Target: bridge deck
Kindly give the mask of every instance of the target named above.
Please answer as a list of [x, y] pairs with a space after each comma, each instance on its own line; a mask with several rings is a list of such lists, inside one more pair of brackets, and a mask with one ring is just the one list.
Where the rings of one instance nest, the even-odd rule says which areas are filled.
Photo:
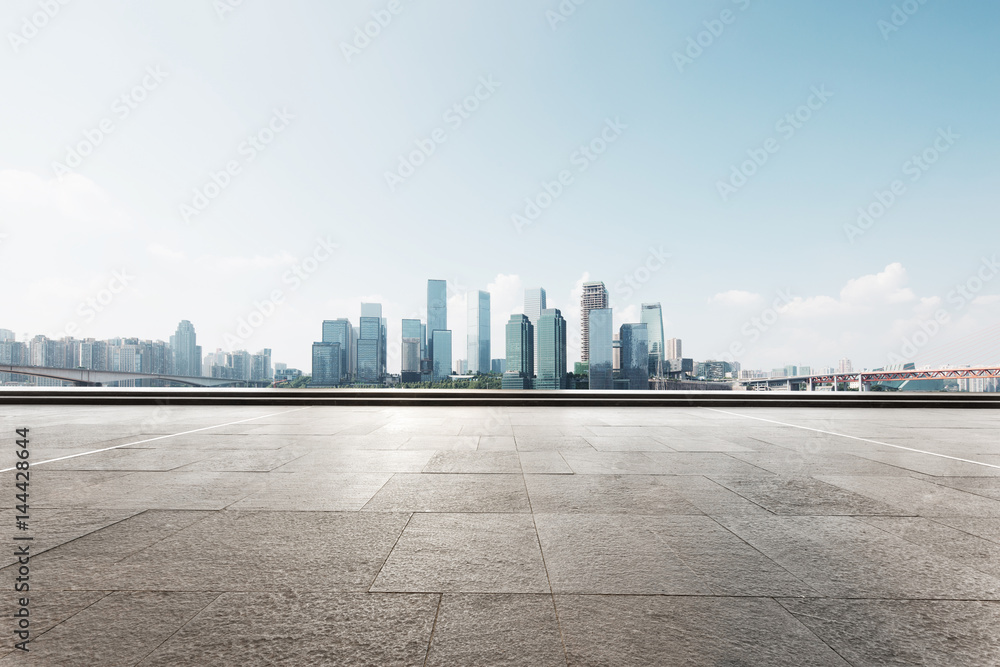
[[[14, 509], [3, 520], [3, 665], [606, 665], [743, 664], [747, 665], [996, 664], [1000, 641], [1000, 413], [994, 410], [911, 410], [787, 408], [465, 407], [81, 406], [1, 405], [0, 469], [15, 465], [14, 428], [30, 427], [30, 532], [13, 530]], [[13, 651], [14, 534], [31, 536], [31, 653]], [[12, 472], [2, 475], [9, 500], [15, 493]]]

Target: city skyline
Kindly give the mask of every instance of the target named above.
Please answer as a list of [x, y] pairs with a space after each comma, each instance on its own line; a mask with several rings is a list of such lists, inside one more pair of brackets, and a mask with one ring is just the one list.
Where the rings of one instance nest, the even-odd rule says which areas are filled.
[[[507, 314], [523, 307], [523, 288], [541, 286], [566, 319], [570, 361], [579, 357], [578, 284], [603, 279], [619, 325], [639, 321], [640, 304], [661, 302], [666, 335], [685, 339], [689, 358], [732, 357], [747, 367], [772, 368], [794, 362], [822, 367], [847, 354], [867, 368], [902, 358], [922, 363], [992, 363], [1000, 353], [978, 343], [1000, 327], [995, 204], [999, 95], [990, 82], [1000, 57], [990, 45], [1000, 10], [994, 3], [920, 3], [916, 14], [893, 18], [895, 2], [800, 3], [772, 2], [582, 4], [568, 17], [558, 7], [516, 0], [493, 7], [406, 6], [369, 45], [348, 57], [344, 50], [380, 7], [306, 2], [279, 8], [245, 3], [221, 15], [210, 6], [181, 3], [118, 12], [112, 7], [67, 5], [32, 38], [8, 39], [0, 80], [8, 90], [29, 92], [21, 103], [0, 109], [7, 135], [0, 161], [0, 265], [2, 325], [22, 335], [164, 338], [184, 318], [196, 324], [205, 349], [275, 349], [293, 367], [308, 368], [316, 321], [356, 315], [362, 302], [383, 303], [389, 341], [399, 340], [402, 318], [425, 318], [422, 275], [446, 280], [454, 348], [465, 349], [465, 291], [490, 291], [496, 342]], [[36, 0], [12, 0], [8, 32], [15, 37], [38, 8]], [[388, 367], [398, 373], [401, 353], [388, 348]], [[525, 39], [536, 46], [530, 55], [508, 47]], [[116, 44], [114, 49], [89, 49], [92, 40]], [[268, 41], [275, 31], [296, 39]]]

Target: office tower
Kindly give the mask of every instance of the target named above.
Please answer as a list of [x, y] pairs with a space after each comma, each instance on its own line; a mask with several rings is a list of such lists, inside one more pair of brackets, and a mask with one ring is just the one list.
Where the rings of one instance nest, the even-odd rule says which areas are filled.
[[665, 345], [662, 316], [662, 309], [660, 303], [642, 304], [640, 322], [646, 324], [649, 351], [648, 370], [649, 375], [658, 377], [663, 375], [665, 359], [672, 358], [665, 356], [666, 351]]
[[196, 344], [196, 334], [193, 326], [188, 320], [184, 320], [179, 323], [175, 334], [170, 337], [170, 346], [172, 350], [174, 366], [172, 374], [180, 376], [200, 376], [202, 370], [201, 347]]
[[443, 280], [428, 280], [427, 291], [427, 326], [428, 356], [433, 362], [433, 332], [440, 330], [447, 330], [447, 282]]
[[253, 381], [265, 381], [273, 379], [273, 371], [271, 365], [271, 349], [266, 348], [251, 356], [251, 374], [250, 379]]
[[384, 377], [384, 328], [380, 304], [362, 304], [362, 315], [360, 319], [359, 336], [357, 343], [357, 376], [359, 381], [366, 384], [381, 384]]
[[505, 328], [506, 350], [506, 368], [502, 381], [502, 389], [531, 389], [531, 380], [534, 373], [534, 328], [527, 316], [520, 314], [512, 314]]
[[5, 329], [0, 329], [0, 342], [15, 341], [15, 335], [13, 331]]
[[464, 359], [461, 359], [456, 362], [455, 369], [456, 373], [460, 375], [467, 375], [469, 372], [469, 367], [468, 360]]
[[428, 359], [427, 340], [427, 330], [426, 323], [422, 322], [420, 334], [421, 350], [420, 354], [422, 359]]
[[534, 365], [536, 372], [539, 367], [539, 347], [537, 338], [538, 334], [538, 324], [542, 311], [547, 308], [546, 297], [546, 291], [542, 288], [534, 288], [525, 290], [524, 303], [524, 313], [528, 318], [534, 328], [535, 333], [534, 348], [535, 352]]
[[588, 310], [589, 349], [589, 373], [590, 389], [601, 390], [613, 390], [613, 371], [612, 366], [613, 332], [612, 309], [608, 308], [596, 308]]
[[[406, 376], [401, 378], [401, 382], [420, 382], [420, 361], [423, 357], [423, 338], [424, 326], [419, 319], [402, 319], [401, 374]], [[416, 373], [416, 378], [411, 374]]]
[[449, 377], [452, 369], [452, 332], [449, 330], [435, 330], [432, 337], [433, 361], [433, 371], [432, 376], [434, 381], [441, 381]]
[[354, 344], [353, 327], [347, 318], [340, 318], [336, 320], [324, 320], [322, 326], [322, 342], [331, 343], [339, 343], [341, 357], [339, 368], [341, 375], [338, 384], [351, 380], [351, 359], [354, 355]]
[[500, 359], [493, 359], [491, 363], [491, 373], [502, 375], [506, 370], [506, 358]]
[[536, 336], [539, 348], [537, 352], [539, 363], [537, 370], [537, 379], [534, 386], [537, 389], [566, 389], [567, 361], [566, 322], [558, 309], [543, 309], [540, 315]]
[[340, 343], [332, 342], [314, 342], [312, 346], [312, 367], [311, 386], [338, 386], [341, 375], [340, 363], [342, 359]]
[[844, 358], [838, 361], [837, 373], [853, 373], [853, 368], [851, 360], [847, 358]]
[[649, 361], [651, 356], [649, 352], [648, 333], [647, 323], [625, 324], [620, 328], [621, 360], [621, 377], [628, 380], [629, 389], [636, 390], [649, 390]]
[[[583, 284], [583, 291], [581, 299], [581, 361], [589, 361], [590, 347], [590, 323], [589, 314], [592, 309], [608, 309], [608, 292], [603, 282], [589, 282]], [[610, 333], [608, 337], [609, 343], [608, 362], [611, 362], [610, 342], [611, 338]]]
[[673, 338], [666, 341], [666, 352], [665, 359], [683, 359], [682, 348], [682, 343], [681, 339]]
[[490, 309], [490, 294], [485, 291], [472, 292], [467, 295], [468, 319], [467, 357], [468, 365], [467, 372], [474, 374], [489, 372], [491, 354]]
[[408, 383], [420, 382], [420, 340], [415, 337], [405, 337], [402, 339], [401, 358], [401, 382]]

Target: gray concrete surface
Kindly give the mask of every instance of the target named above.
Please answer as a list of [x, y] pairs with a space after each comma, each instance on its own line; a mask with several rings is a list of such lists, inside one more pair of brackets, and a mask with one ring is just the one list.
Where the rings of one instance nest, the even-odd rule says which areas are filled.
[[[0, 520], [2, 665], [533, 665], [998, 665], [1000, 656], [1000, 414], [992, 410], [954, 410], [455, 407], [86, 407], [0, 406], [0, 469], [15, 465], [15, 427], [30, 427], [30, 532], [14, 529], [14, 472], [1, 474], [8, 517]], [[29, 653], [14, 650], [15, 535], [31, 535]]]

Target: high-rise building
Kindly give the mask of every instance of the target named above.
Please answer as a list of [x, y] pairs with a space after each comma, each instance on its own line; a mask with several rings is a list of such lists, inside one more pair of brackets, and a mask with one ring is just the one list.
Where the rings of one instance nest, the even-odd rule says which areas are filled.
[[839, 360], [837, 370], [838, 373], [852, 373], [853, 369], [851, 360], [847, 358], [842, 358], [844, 359]]
[[202, 370], [201, 347], [196, 344], [196, 332], [190, 321], [184, 320], [179, 323], [175, 334], [170, 337], [170, 346], [172, 350], [174, 367], [172, 371], [174, 375], [194, 377], [201, 375]]
[[539, 367], [539, 347], [537, 338], [538, 334], [538, 324], [542, 311], [547, 308], [546, 295], [545, 289], [539, 287], [525, 290], [524, 303], [524, 313], [528, 318], [534, 328], [535, 333], [534, 348], [535, 352], [534, 365], [536, 372]]
[[[401, 382], [420, 382], [420, 361], [423, 357], [424, 344], [423, 340], [424, 326], [419, 319], [403, 319], [402, 323], [401, 372], [406, 377], [401, 377]], [[411, 374], [416, 373], [416, 378]]]
[[433, 361], [433, 381], [442, 381], [450, 376], [452, 368], [452, 332], [449, 330], [435, 330], [432, 337]]
[[540, 363], [537, 369], [537, 379], [534, 385], [535, 389], [566, 389], [567, 371], [567, 359], [566, 322], [558, 309], [542, 309], [538, 323], [536, 336], [539, 348], [536, 353]]
[[682, 340], [677, 338], [673, 338], [666, 341], [666, 352], [665, 359], [683, 359], [682, 350]]
[[351, 359], [355, 356], [353, 328], [349, 320], [345, 318], [340, 318], [335, 320], [324, 320], [322, 327], [322, 342], [329, 343], [339, 343], [341, 358], [339, 365], [341, 376], [337, 382], [341, 384], [351, 379]]
[[505, 328], [506, 366], [502, 381], [502, 389], [531, 389], [531, 380], [534, 373], [534, 328], [527, 316], [520, 314], [512, 314]]
[[642, 304], [640, 322], [646, 324], [649, 351], [648, 374], [652, 376], [662, 376], [664, 369], [664, 360], [672, 357], [665, 356], [666, 352], [663, 327], [662, 310], [660, 303]]
[[[592, 309], [608, 309], [608, 292], [603, 282], [589, 282], [583, 284], [583, 290], [581, 300], [581, 361], [589, 361], [590, 356], [590, 321], [589, 314]], [[608, 338], [609, 342], [608, 360], [610, 365], [611, 360], [610, 343], [611, 337], [609, 332]]]
[[433, 332], [440, 330], [448, 330], [447, 321], [447, 280], [428, 280], [427, 289], [427, 327], [428, 355], [433, 361]]
[[342, 358], [340, 342], [314, 342], [312, 346], [312, 374], [310, 384], [314, 386], [335, 386], [339, 384], [341, 372], [340, 366]]
[[623, 324], [620, 329], [619, 335], [621, 347], [621, 378], [628, 380], [629, 389], [636, 390], [649, 390], [649, 363], [650, 357], [648, 339], [648, 326], [645, 322], [636, 324]]
[[251, 356], [251, 372], [250, 379], [253, 381], [265, 381], [273, 379], [273, 372], [271, 362], [272, 351], [268, 347]]
[[506, 361], [505, 357], [500, 359], [493, 359], [491, 362], [491, 373], [502, 375], [506, 370]]
[[385, 353], [386, 349], [385, 332], [385, 321], [382, 317], [381, 304], [368, 304], [362, 303], [359, 333], [357, 343], [357, 360], [356, 364], [358, 380], [363, 383], [381, 385], [385, 376]]
[[613, 390], [613, 331], [612, 308], [593, 308], [588, 310], [589, 352], [588, 360], [589, 364], [589, 388], [596, 390]]
[[468, 366], [467, 372], [474, 374], [488, 372], [490, 365], [491, 354], [490, 309], [490, 293], [485, 291], [478, 291], [467, 294], [468, 316], [468, 336], [467, 340]]
[[14, 332], [10, 330], [6, 329], [0, 329], [0, 342], [16, 341], [16, 338]]

